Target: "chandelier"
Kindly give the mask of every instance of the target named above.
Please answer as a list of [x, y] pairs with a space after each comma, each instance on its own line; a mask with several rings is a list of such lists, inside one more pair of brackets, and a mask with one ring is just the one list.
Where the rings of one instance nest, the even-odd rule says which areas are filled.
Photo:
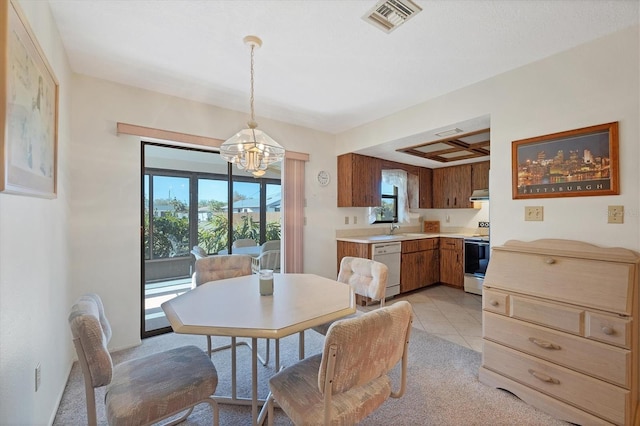
[[265, 171], [270, 164], [282, 160], [286, 150], [268, 135], [262, 131], [257, 129], [257, 124], [255, 120], [254, 107], [254, 49], [262, 46], [262, 40], [256, 36], [246, 36], [243, 40], [245, 44], [249, 45], [251, 49], [251, 57], [250, 104], [250, 110], [251, 114], [250, 119], [247, 124], [248, 128], [243, 129], [227, 140], [220, 147], [220, 153], [223, 159], [232, 164], [236, 164], [239, 169], [251, 172], [254, 176], [259, 177], [265, 174]]

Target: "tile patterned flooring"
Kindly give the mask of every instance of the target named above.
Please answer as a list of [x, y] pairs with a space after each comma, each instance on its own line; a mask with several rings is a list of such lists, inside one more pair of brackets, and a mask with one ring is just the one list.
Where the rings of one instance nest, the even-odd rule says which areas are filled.
[[[478, 295], [467, 293], [463, 290], [441, 285], [436, 285], [387, 300], [386, 304], [391, 304], [396, 301], [403, 300], [409, 301], [412, 305], [414, 312], [413, 326], [422, 329], [439, 337], [482, 353], [482, 297]], [[366, 310], [375, 309], [377, 305], [364, 308]]]

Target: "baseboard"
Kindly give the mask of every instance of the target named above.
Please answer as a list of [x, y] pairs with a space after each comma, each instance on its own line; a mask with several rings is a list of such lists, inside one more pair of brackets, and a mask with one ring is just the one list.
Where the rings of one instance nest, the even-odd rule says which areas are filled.
[[480, 382], [486, 385], [508, 391], [530, 405], [560, 420], [581, 425], [613, 425], [613, 424], [583, 411], [575, 407], [555, 399], [503, 376], [485, 368], [481, 367], [479, 371], [479, 378]]

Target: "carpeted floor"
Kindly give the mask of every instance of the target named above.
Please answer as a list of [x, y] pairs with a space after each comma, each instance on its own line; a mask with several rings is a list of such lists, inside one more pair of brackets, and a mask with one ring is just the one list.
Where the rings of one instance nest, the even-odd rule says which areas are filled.
[[[407, 393], [400, 399], [389, 398], [383, 406], [360, 424], [365, 425], [436, 425], [440, 426], [479, 425], [567, 425], [526, 404], [507, 392], [487, 387], [478, 381], [477, 372], [481, 362], [481, 354], [414, 328], [411, 335]], [[83, 380], [77, 361], [73, 367], [53, 425], [61, 426], [86, 424], [86, 411]], [[187, 344], [193, 344], [206, 349], [205, 336], [171, 334], [145, 339], [140, 346], [115, 353], [112, 358], [116, 364], [124, 360]], [[251, 425], [250, 407], [227, 405], [220, 404], [220, 425]], [[250, 350], [241, 346], [238, 350], [238, 395], [250, 396]], [[218, 395], [230, 395], [230, 350], [215, 353], [213, 360], [219, 373]], [[281, 356], [283, 365], [290, 365], [297, 360], [298, 335], [281, 339]], [[200, 425], [211, 424], [211, 411], [206, 405], [200, 405], [195, 410], [183, 425]], [[306, 355], [318, 353], [322, 350], [322, 336], [312, 331], [306, 331]], [[267, 378], [274, 373], [272, 343], [272, 358], [268, 367], [259, 367], [260, 396], [264, 398], [268, 394]], [[104, 413], [104, 389], [97, 389], [98, 424], [106, 424]], [[291, 423], [281, 410], [276, 409], [275, 425], [290, 425]], [[216, 338], [213, 345], [226, 344], [230, 339]], [[264, 340], [260, 339], [260, 353], [264, 354]], [[393, 378], [397, 381], [399, 367], [395, 368]]]

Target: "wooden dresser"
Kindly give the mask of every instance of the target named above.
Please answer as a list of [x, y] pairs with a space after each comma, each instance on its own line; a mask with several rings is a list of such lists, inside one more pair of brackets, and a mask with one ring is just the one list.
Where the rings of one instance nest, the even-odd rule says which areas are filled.
[[636, 252], [620, 248], [603, 248], [577, 241], [548, 239], [530, 242], [510, 241], [500, 247], [494, 247], [484, 282], [483, 305], [483, 359], [479, 374], [480, 381], [491, 386], [508, 390], [523, 400], [559, 419], [582, 425], [612, 424], [621, 425], [636, 425], [640, 423], [639, 384], [638, 267], [640, 258]]

